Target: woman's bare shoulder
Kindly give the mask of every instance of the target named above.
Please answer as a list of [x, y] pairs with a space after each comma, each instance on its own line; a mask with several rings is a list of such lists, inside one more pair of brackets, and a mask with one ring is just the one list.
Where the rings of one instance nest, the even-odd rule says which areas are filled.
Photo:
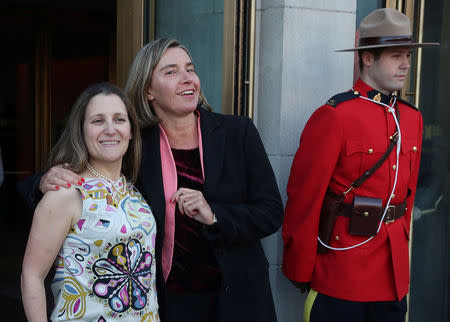
[[81, 195], [79, 190], [73, 187], [68, 188], [62, 188], [56, 191], [50, 191], [46, 192], [36, 208], [36, 213], [43, 213], [50, 217], [53, 214], [62, 212], [66, 213], [72, 217], [72, 219], [76, 217], [81, 213], [82, 207], [82, 200]]

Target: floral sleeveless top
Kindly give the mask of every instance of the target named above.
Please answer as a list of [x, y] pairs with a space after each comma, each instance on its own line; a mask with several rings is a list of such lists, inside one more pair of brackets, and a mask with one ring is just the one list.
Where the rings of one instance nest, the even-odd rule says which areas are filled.
[[71, 228], [55, 261], [56, 272], [52, 284], [55, 305], [51, 317], [52, 321], [80, 320], [85, 321], [159, 321], [157, 296], [156, 292], [155, 253], [156, 224], [150, 208], [140, 193], [130, 184], [116, 188], [104, 179], [97, 178], [88, 180], [79, 188], [83, 201], [83, 209], [79, 221]]

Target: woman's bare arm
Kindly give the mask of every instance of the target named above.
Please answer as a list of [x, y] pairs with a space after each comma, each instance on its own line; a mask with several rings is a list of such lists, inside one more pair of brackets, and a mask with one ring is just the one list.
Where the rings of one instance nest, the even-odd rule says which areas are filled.
[[82, 207], [81, 197], [78, 190], [73, 188], [56, 191], [48, 191], [38, 205], [35, 211], [32, 225], [24, 257], [21, 280], [22, 298], [25, 311], [28, 321], [47, 321], [46, 300], [44, 285], [44, 281], [68, 233], [70, 228], [80, 218]]

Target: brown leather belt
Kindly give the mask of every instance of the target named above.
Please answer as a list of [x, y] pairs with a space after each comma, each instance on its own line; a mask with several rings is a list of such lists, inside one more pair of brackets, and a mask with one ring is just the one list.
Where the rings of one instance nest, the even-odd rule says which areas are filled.
[[[388, 209], [384, 218], [384, 222], [392, 222], [402, 217], [406, 211], [407, 210], [406, 203], [406, 199], [402, 204], [396, 205], [389, 205]], [[342, 210], [337, 214], [340, 216], [351, 217], [353, 209], [353, 205], [351, 204], [347, 204], [343, 203], [342, 206]], [[384, 208], [382, 210], [384, 214], [385, 207], [383, 207]]]

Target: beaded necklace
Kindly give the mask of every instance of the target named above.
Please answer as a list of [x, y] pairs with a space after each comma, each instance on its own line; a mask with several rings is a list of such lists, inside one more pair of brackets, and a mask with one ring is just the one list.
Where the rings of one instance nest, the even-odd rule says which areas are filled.
[[104, 180], [110, 185], [110, 189], [106, 189], [110, 192], [107, 196], [107, 204], [109, 205], [113, 205], [113, 197], [117, 197], [116, 196], [117, 193], [124, 194], [126, 191], [126, 179], [125, 177], [122, 173], [117, 181], [112, 180], [108, 178], [98, 171], [88, 162], [86, 164], [86, 168], [95, 176]]

